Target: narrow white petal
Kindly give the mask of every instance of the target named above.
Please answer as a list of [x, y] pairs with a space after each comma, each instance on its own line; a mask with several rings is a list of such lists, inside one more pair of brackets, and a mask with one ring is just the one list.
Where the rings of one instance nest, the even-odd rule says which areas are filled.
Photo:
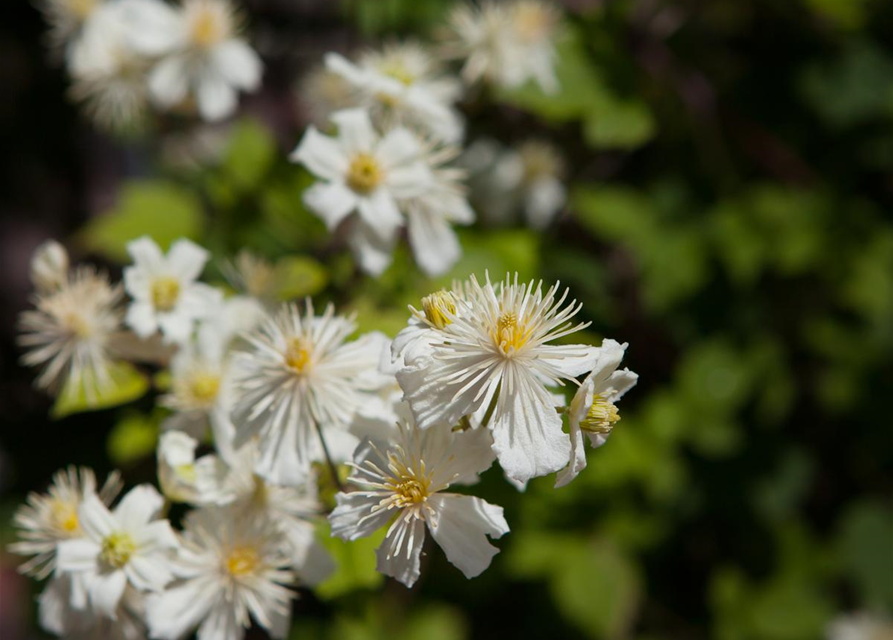
[[180, 239], [173, 243], [168, 253], [166, 261], [169, 269], [183, 282], [190, 282], [196, 280], [200, 275], [210, 256], [209, 252], [188, 239]]
[[237, 108], [237, 91], [220, 75], [214, 73], [202, 77], [199, 82], [196, 94], [199, 111], [204, 119], [212, 122], [221, 120], [232, 114]]
[[341, 183], [333, 182], [331, 183], [316, 183], [304, 192], [303, 198], [305, 205], [322, 219], [329, 231], [333, 231], [357, 206], [358, 199], [354, 192]]
[[298, 162], [305, 165], [309, 171], [318, 177], [328, 181], [342, 179], [348, 170], [348, 159], [336, 140], [322, 134], [314, 127], [310, 125], [307, 129], [298, 146], [292, 153], [289, 159], [293, 162]]
[[498, 538], [509, 531], [502, 508], [488, 503], [477, 497], [451, 494], [436, 494], [428, 498], [438, 517], [429, 521], [429, 527], [435, 540], [444, 551], [449, 561], [460, 569], [467, 578], [474, 578], [485, 570], [499, 550], [488, 542], [487, 537]]
[[447, 222], [442, 218], [423, 208], [415, 208], [408, 214], [408, 231], [411, 247], [416, 261], [425, 273], [430, 276], [438, 276], [448, 271], [458, 260], [461, 255], [461, 248], [455, 233]]
[[379, 503], [380, 498], [368, 495], [363, 492], [352, 492], [347, 494], [339, 492], [336, 496], [337, 506], [329, 516], [331, 527], [331, 535], [349, 541], [367, 537], [385, 525], [393, 514], [386, 510], [381, 510], [375, 513], [372, 508]]
[[255, 51], [244, 41], [237, 39], [231, 39], [220, 44], [212, 51], [215, 67], [225, 80], [232, 85], [246, 91], [253, 91], [259, 88], [262, 70], [262, 63]]
[[148, 89], [153, 100], [163, 108], [169, 108], [177, 105], [185, 100], [189, 87], [188, 62], [178, 55], [172, 55], [161, 60], [150, 73], [148, 79]]
[[117, 570], [106, 573], [99, 573], [93, 576], [89, 584], [89, 595], [92, 606], [105, 617], [116, 618], [116, 611], [123, 596], [127, 581], [124, 571]]
[[420, 574], [420, 556], [425, 536], [425, 527], [423, 519], [412, 519], [408, 520], [401, 518], [394, 525], [376, 552], [377, 562], [376, 569], [380, 572], [394, 578], [406, 586], [411, 587], [417, 580]]
[[350, 157], [358, 153], [368, 153], [374, 148], [377, 138], [368, 113], [365, 109], [348, 109], [339, 111], [332, 115], [331, 120], [339, 127], [339, 141], [345, 154]]

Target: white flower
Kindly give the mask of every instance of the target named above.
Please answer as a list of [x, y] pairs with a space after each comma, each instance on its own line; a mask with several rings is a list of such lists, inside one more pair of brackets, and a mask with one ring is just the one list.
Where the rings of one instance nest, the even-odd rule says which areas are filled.
[[219, 290], [196, 281], [209, 257], [209, 253], [189, 240], [182, 239], [173, 243], [167, 256], [163, 255], [157, 243], [145, 236], [129, 243], [127, 249], [134, 261], [134, 265], [124, 270], [125, 288], [133, 299], [125, 320], [139, 337], [148, 338], [160, 328], [166, 342], [183, 343], [190, 338], [196, 320], [213, 315], [223, 299]]
[[[29, 493], [26, 504], [19, 508], [14, 517], [14, 523], [21, 531], [19, 535], [22, 540], [8, 547], [14, 553], [34, 557], [19, 567], [19, 571], [43, 579], [54, 570], [57, 544], [62, 541], [77, 538], [84, 535], [78, 513], [80, 506], [88, 497], [96, 495], [97, 489], [96, 477], [91, 469], [71, 467], [56, 473], [47, 494]], [[120, 474], [114, 473], [109, 476], [98, 495], [103, 503], [110, 504], [121, 489]]]
[[367, 112], [361, 108], [337, 112], [331, 119], [338, 127], [338, 139], [322, 135], [311, 125], [290, 160], [302, 163], [316, 176], [322, 180], [304, 192], [305, 204], [324, 221], [330, 230], [334, 230], [354, 210], [359, 214], [348, 238], [362, 268], [371, 274], [380, 274], [390, 262], [392, 249], [404, 221], [400, 206], [401, 201], [421, 196], [432, 186], [433, 177], [422, 156], [422, 149], [416, 137], [405, 128], [394, 128], [381, 138], [375, 131]]
[[72, 573], [83, 580], [88, 592], [91, 609], [107, 617], [114, 617], [128, 586], [140, 591], [161, 591], [172, 579], [170, 558], [179, 543], [167, 520], [157, 519], [165, 500], [151, 485], [140, 485], [131, 490], [111, 512], [96, 495], [86, 497], [78, 511], [78, 517], [85, 537], [61, 542], [57, 552], [57, 567], [59, 571]]
[[57, 49], [65, 49], [69, 55], [76, 42], [83, 26], [98, 9], [105, 4], [104, 0], [41, 0], [38, 5], [50, 26], [49, 40], [52, 46]]
[[826, 636], [828, 640], [888, 640], [893, 637], [893, 621], [887, 616], [878, 615], [865, 612], [860, 612], [850, 615], [839, 616], [832, 621], [827, 630]]
[[302, 78], [295, 91], [295, 98], [301, 107], [305, 108], [308, 112], [307, 116], [302, 116], [301, 120], [308, 120], [314, 124], [321, 127], [327, 126], [330, 118], [334, 112], [354, 106], [354, 97], [355, 89], [341, 75], [322, 64], [313, 68]]
[[288, 632], [293, 594], [286, 586], [294, 581], [294, 576], [287, 568], [289, 560], [282, 552], [279, 530], [267, 519], [252, 519], [240, 517], [240, 512], [224, 508], [204, 508], [190, 513], [187, 518], [176, 570], [179, 580], [161, 594], [150, 596], [147, 601], [147, 619], [152, 639], [177, 640], [198, 626], [198, 640], [240, 640], [250, 624], [249, 615], [275, 638], [284, 638]]
[[384, 130], [400, 125], [420, 129], [441, 142], [456, 143], [462, 138], [463, 124], [460, 116], [453, 106], [461, 94], [461, 85], [453, 79], [444, 76], [436, 60], [419, 43], [405, 42], [386, 46], [380, 51], [370, 51], [360, 56], [357, 65], [335, 53], [328, 54], [325, 59], [327, 68], [341, 76], [355, 91], [354, 105], [369, 109], [373, 119]]
[[606, 339], [599, 350], [598, 356], [592, 371], [586, 378], [577, 391], [570, 405], [568, 413], [571, 443], [570, 463], [557, 477], [556, 488], [565, 485], [575, 478], [586, 465], [586, 457], [583, 437], [585, 433], [593, 447], [597, 448], [604, 444], [620, 417], [615, 403], [638, 381], [638, 375], [628, 369], [617, 370], [628, 344]]
[[461, 255], [461, 247], [451, 224], [471, 224], [476, 217], [466, 198], [464, 185], [465, 171], [447, 164], [459, 153], [455, 147], [433, 147], [424, 156], [434, 180], [428, 189], [417, 197], [409, 199], [405, 204], [409, 240], [416, 261], [427, 275], [436, 276], [445, 273], [457, 262]]
[[451, 300], [457, 310], [454, 314], [446, 304], [440, 308], [442, 328], [429, 320], [431, 331], [423, 336], [429, 348], [412, 350], [397, 377], [418, 424], [422, 429], [441, 424], [455, 425], [462, 419], [486, 408], [491, 417], [481, 421], [493, 430], [494, 448], [506, 473], [517, 482], [554, 472], [567, 464], [571, 445], [546, 384], [556, 385], [590, 370], [599, 350], [585, 345], [554, 345], [546, 344], [587, 327], [588, 323], [574, 324], [570, 321], [582, 308], [574, 301], [563, 307], [568, 294], [567, 290], [557, 299], [558, 283], [543, 293], [542, 283], [519, 284], [516, 273], [513, 283], [510, 277], [494, 286], [488, 278], [482, 287], [474, 277]]
[[214, 455], [206, 455], [196, 460], [195, 451], [199, 442], [181, 431], [168, 431], [160, 436], [158, 450], [158, 468], [159, 482], [163, 492], [171, 501], [186, 502], [197, 505], [216, 503], [227, 498], [223, 488], [224, 479], [227, 470], [225, 464]]
[[561, 179], [564, 170], [563, 161], [554, 146], [544, 141], [530, 140], [502, 155], [494, 167], [493, 179], [506, 204], [522, 211], [529, 226], [535, 229], [546, 228], [565, 204], [567, 194]]
[[40, 366], [44, 368], [36, 382], [37, 386], [56, 392], [62, 387], [72, 394], [83, 392], [89, 403], [114, 382], [110, 371], [111, 359], [109, 352], [110, 341], [121, 326], [121, 312], [119, 304], [122, 297], [120, 287], [111, 285], [107, 276], [88, 266], [81, 266], [70, 273], [57, 289], [38, 293], [35, 299], [36, 309], [21, 313], [19, 344], [28, 349], [21, 361], [28, 366]]
[[255, 469], [258, 474], [276, 484], [295, 485], [305, 480], [313, 460], [323, 460], [319, 429], [328, 436], [348, 428], [356, 413], [370, 395], [388, 381], [377, 369], [383, 350], [387, 348], [387, 338], [377, 333], [367, 334], [352, 342], [344, 342], [356, 328], [353, 321], [334, 314], [334, 309], [330, 304], [322, 316], [316, 316], [309, 300], [303, 317], [296, 305], [284, 305], [279, 312], [266, 318], [258, 329], [245, 337], [250, 349], [235, 356], [236, 398], [232, 419], [237, 428], [237, 448], [258, 435], [261, 455]]
[[[291, 560], [291, 566], [303, 583], [314, 585], [326, 579], [335, 568], [333, 560], [327, 550], [315, 540], [316, 522], [322, 512], [322, 506], [318, 500], [315, 474], [310, 474], [302, 485], [295, 487], [280, 486], [268, 482], [253, 472], [260, 454], [256, 441], [250, 441], [239, 449], [224, 446], [220, 449], [222, 458], [228, 466], [228, 473], [223, 485], [224, 491], [231, 496], [229, 503], [246, 519], [265, 519], [273, 523], [281, 531], [285, 550]], [[357, 439], [351, 438], [353, 445], [348, 455], [356, 448]]]
[[242, 39], [237, 37], [238, 19], [228, 0], [185, 0], [179, 10], [167, 9], [170, 14], [166, 34], [144, 45], [145, 50], [165, 55], [151, 72], [149, 78], [149, 89], [153, 99], [160, 107], [168, 109], [180, 105], [191, 95], [195, 97], [200, 115], [206, 120], [217, 121], [235, 112], [238, 90], [253, 92], [258, 89], [263, 65], [253, 49]]
[[67, 252], [61, 244], [54, 240], [50, 240], [43, 243], [35, 250], [31, 260], [30, 269], [31, 281], [39, 293], [46, 295], [57, 291], [67, 284], [69, 269], [69, 257]]
[[367, 440], [358, 448], [349, 481], [359, 486], [357, 491], [336, 494], [337, 506], [330, 516], [332, 535], [349, 541], [368, 536], [393, 520], [383, 542], [377, 551], [377, 570], [411, 587], [419, 577], [420, 555], [424, 541], [426, 526], [451, 563], [458, 567], [467, 578], [473, 578], [487, 568], [498, 549], [489, 544], [486, 537], [499, 538], [509, 530], [501, 508], [476, 497], [446, 492], [452, 483], [472, 482], [493, 463], [490, 434], [484, 429], [454, 432], [447, 426], [422, 431], [402, 425], [397, 443], [391, 446], [379, 445]]
[[450, 18], [450, 35], [444, 51], [449, 57], [466, 59], [461, 73], [466, 82], [471, 83], [481, 79], [509, 88], [520, 86], [532, 78], [548, 93], [554, 92], [558, 87], [554, 69], [555, 50], [554, 38], [559, 16], [555, 6], [539, 0], [517, 0], [509, 3], [486, 2], [479, 7], [464, 5], [455, 9]]

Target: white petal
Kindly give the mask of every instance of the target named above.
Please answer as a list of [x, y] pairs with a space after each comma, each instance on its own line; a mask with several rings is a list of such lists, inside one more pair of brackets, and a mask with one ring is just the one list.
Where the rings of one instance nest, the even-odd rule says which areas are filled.
[[338, 126], [339, 139], [343, 152], [348, 158], [358, 153], [368, 153], [374, 148], [377, 138], [368, 113], [365, 109], [347, 109], [334, 113], [330, 119]]
[[98, 563], [98, 557], [101, 550], [99, 544], [87, 539], [74, 539], [59, 542], [57, 546], [56, 563], [57, 570], [63, 572], [75, 572], [95, 570]]
[[117, 529], [118, 525], [115, 519], [100, 499], [95, 494], [91, 494], [82, 502], [78, 510], [78, 517], [80, 525], [89, 538], [95, 540], [104, 538]]
[[303, 198], [305, 205], [322, 219], [329, 231], [333, 231], [357, 206], [358, 199], [354, 192], [341, 183], [334, 182], [330, 183], [316, 183], [304, 192]]
[[417, 580], [420, 574], [420, 554], [424, 543], [425, 533], [424, 521], [420, 519], [407, 519], [403, 517], [399, 517], [392, 526], [383, 542], [376, 551], [377, 562], [376, 570], [397, 580], [406, 586], [411, 587]]
[[178, 55], [172, 55], [161, 60], [151, 71], [148, 78], [148, 89], [153, 100], [163, 108], [169, 108], [179, 104], [185, 100], [189, 87], [188, 62]]
[[160, 592], [174, 578], [165, 563], [160, 562], [158, 558], [150, 558], [134, 555], [123, 570], [132, 585], [141, 591], [149, 591]]
[[[493, 442], [491, 431], [486, 428], [474, 428], [459, 432], [451, 433], [451, 442], [447, 459], [438, 471], [438, 475], [442, 473], [448, 478], [453, 478], [450, 484], [473, 484], [479, 480], [479, 474], [487, 470], [497, 458], [492, 448]], [[452, 429], [448, 426], [441, 428]]]
[[429, 527], [434, 538], [445, 553], [449, 561], [460, 569], [467, 578], [474, 578], [485, 570], [499, 550], [488, 542], [487, 537], [498, 538], [509, 531], [502, 508], [488, 503], [477, 497], [436, 493], [428, 500], [437, 513], [436, 519], [429, 520]]
[[423, 162], [416, 162], [410, 164], [394, 168], [388, 171], [385, 182], [389, 191], [398, 199], [407, 199], [421, 196], [427, 193], [432, 187], [433, 179], [431, 172]]
[[557, 474], [555, 488], [563, 487], [573, 480], [587, 465], [587, 459], [584, 444], [583, 433], [577, 421], [570, 421], [570, 439], [571, 445], [570, 460], [567, 466]]
[[374, 496], [369, 496], [362, 492], [355, 491], [350, 493], [337, 493], [336, 498], [337, 506], [329, 516], [331, 527], [331, 535], [349, 541], [369, 536], [387, 523], [392, 514], [386, 510], [381, 510], [374, 514], [372, 509], [381, 499]]
[[197, 640], [241, 640], [244, 636], [244, 630], [236, 619], [236, 610], [233, 604], [221, 599], [211, 610], [198, 629]]
[[348, 169], [348, 159], [335, 139], [322, 134], [314, 127], [310, 125], [307, 129], [298, 146], [292, 153], [289, 158], [292, 162], [298, 162], [306, 166], [309, 171], [318, 177], [329, 181], [343, 179]]
[[607, 400], [611, 402], [615, 402], [620, 399], [623, 395], [637, 383], [639, 375], [626, 368], [625, 369], [614, 372], [609, 379], [606, 384], [612, 391]]
[[134, 488], [124, 496], [114, 511], [115, 518], [124, 530], [131, 533], [139, 531], [157, 516], [164, 504], [164, 499], [152, 485], [143, 484]]
[[538, 181], [528, 189], [528, 196], [525, 203], [525, 210], [528, 222], [533, 229], [542, 229], [549, 225], [566, 201], [566, 191], [562, 183], [554, 178], [546, 178]]
[[358, 209], [360, 216], [366, 224], [378, 237], [387, 242], [391, 242], [398, 231], [403, 225], [403, 218], [392, 196], [384, 189], [379, 189], [367, 197], [360, 198], [358, 202]]
[[128, 26], [129, 44], [139, 53], [149, 56], [157, 56], [172, 51], [182, 44], [187, 36], [183, 22], [175, 10], [167, 3], [154, 0], [119, 0], [113, 4], [120, 10], [123, 19]]
[[526, 482], [531, 478], [556, 472], [568, 463], [570, 452], [570, 440], [562, 430], [562, 422], [545, 390], [538, 382], [523, 375], [515, 375], [516, 388], [511, 396], [504, 399], [500, 397], [492, 425], [494, 445], [500, 464], [508, 475], [518, 482]]
[[262, 65], [260, 59], [254, 50], [244, 41], [237, 39], [231, 39], [222, 43], [215, 48], [212, 53], [216, 69], [228, 83], [243, 90], [254, 91], [259, 87], [262, 70]]
[[382, 164], [386, 171], [408, 164], [419, 159], [422, 151], [417, 138], [405, 128], [399, 127], [388, 132], [376, 147], [375, 156]]
[[193, 317], [186, 313], [179, 311], [168, 313], [163, 313], [158, 319], [161, 331], [164, 337], [164, 343], [183, 345], [192, 337], [193, 321]]
[[163, 267], [164, 263], [164, 256], [159, 246], [149, 236], [143, 236], [132, 241], [127, 244], [127, 250], [137, 267], [151, 272], [156, 271]]
[[348, 239], [349, 244], [362, 270], [374, 276], [378, 276], [391, 264], [393, 248], [396, 239], [396, 235], [389, 240], [384, 240], [362, 220], [357, 220]]
[[573, 378], [589, 372], [596, 366], [600, 357], [600, 350], [596, 347], [585, 345], [557, 345], [547, 344], [540, 347], [539, 358], [546, 361], [557, 370], [559, 374], [567, 378]]
[[235, 89], [227, 83], [225, 79], [216, 73], [206, 75], [199, 80], [197, 91], [197, 101], [200, 114], [205, 120], [213, 122], [218, 121], [230, 115], [237, 109], [237, 94]]
[[123, 596], [127, 581], [124, 571], [116, 570], [106, 573], [101, 573], [94, 575], [89, 584], [89, 595], [92, 606], [99, 612], [107, 617], [116, 618], [116, 611]]
[[150, 596], [146, 602], [146, 618], [152, 638], [165, 640], [177, 640], [199, 624], [206, 615], [218, 597], [219, 593], [212, 580], [195, 579], [170, 588], [160, 594]]
[[188, 239], [180, 239], [173, 243], [167, 256], [167, 265], [171, 272], [177, 276], [182, 282], [192, 282], [199, 277], [210, 256], [209, 252]]
[[148, 302], [133, 302], [128, 309], [126, 316], [126, 323], [134, 332], [138, 336], [142, 338], [148, 338], [157, 332], [158, 325], [152, 304]]
[[448, 271], [458, 260], [461, 255], [461, 248], [455, 233], [447, 222], [441, 217], [435, 215], [423, 208], [416, 207], [410, 210], [408, 217], [408, 231], [411, 247], [417, 263], [428, 276], [438, 276]]
[[336, 73], [341, 76], [349, 82], [356, 85], [361, 84], [365, 81], [365, 76], [362, 70], [345, 58], [339, 54], [330, 52], [325, 55], [324, 60], [326, 68]]

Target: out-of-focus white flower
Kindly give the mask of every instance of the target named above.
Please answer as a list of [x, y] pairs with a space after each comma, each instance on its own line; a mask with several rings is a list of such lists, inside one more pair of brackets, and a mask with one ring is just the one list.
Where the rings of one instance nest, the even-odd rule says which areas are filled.
[[165, 257], [158, 245], [148, 237], [144, 236], [129, 243], [127, 248], [135, 264], [124, 270], [125, 289], [133, 299], [126, 316], [126, 321], [139, 337], [148, 338], [160, 328], [166, 342], [183, 343], [190, 338], [197, 320], [211, 316], [219, 310], [223, 295], [219, 290], [197, 281], [209, 257], [208, 252], [189, 240], [182, 239], [175, 242]]
[[279, 530], [267, 519], [242, 518], [240, 512], [227, 508], [204, 508], [191, 512], [187, 517], [176, 567], [177, 581], [161, 594], [149, 596], [147, 600], [147, 619], [152, 639], [178, 640], [197, 627], [199, 640], [241, 640], [252, 618], [275, 638], [284, 638], [288, 631], [294, 592], [285, 586], [294, 582], [294, 574], [288, 570], [289, 558], [283, 553]]
[[286, 485], [298, 485], [306, 479], [312, 461], [324, 459], [317, 429], [328, 434], [346, 430], [367, 397], [386, 382], [387, 378], [378, 372], [378, 364], [388, 342], [384, 335], [377, 333], [367, 334], [352, 342], [344, 342], [356, 327], [353, 321], [335, 314], [330, 304], [322, 316], [316, 316], [309, 300], [303, 316], [296, 305], [284, 305], [277, 314], [266, 317], [258, 329], [245, 336], [250, 349], [237, 355], [234, 362], [236, 398], [232, 419], [237, 428], [236, 448], [257, 436], [261, 453], [255, 471], [272, 483]]
[[530, 140], [507, 152], [498, 160], [494, 168], [494, 177], [497, 189], [510, 195], [507, 201], [522, 211], [528, 224], [535, 229], [546, 228], [566, 202], [566, 190], [562, 181], [564, 163], [554, 146], [544, 141]]
[[99, 8], [106, 4], [105, 0], [43, 0], [36, 5], [41, 9], [50, 27], [50, 42], [54, 49], [64, 50], [69, 54], [84, 25]]
[[461, 246], [450, 224], [468, 225], [475, 221], [475, 215], [466, 198], [464, 185], [465, 171], [449, 164], [459, 154], [456, 147], [432, 147], [426, 144], [427, 150], [424, 157], [429, 167], [433, 180], [429, 188], [419, 196], [407, 200], [405, 204], [409, 241], [416, 261], [425, 273], [431, 276], [441, 275], [450, 269], [461, 256]]
[[121, 287], [111, 285], [107, 276], [88, 266], [81, 266], [73, 271], [52, 291], [38, 292], [35, 298], [35, 309], [21, 313], [19, 344], [28, 349], [21, 359], [24, 364], [34, 367], [40, 366], [44, 369], [35, 384], [56, 393], [62, 387], [74, 395], [82, 392], [89, 402], [95, 400], [98, 395], [112, 384], [109, 349], [110, 341], [121, 326], [120, 302], [122, 297]]
[[584, 432], [594, 449], [604, 444], [620, 417], [616, 403], [638, 381], [638, 375], [628, 369], [617, 370], [628, 344], [606, 339], [599, 350], [598, 357], [592, 370], [578, 389], [570, 405], [568, 413], [571, 443], [570, 462], [566, 468], [558, 474], [555, 486], [560, 487], [565, 485], [575, 478], [586, 465], [586, 456], [584, 446]]
[[[297, 487], [281, 486], [268, 482], [253, 472], [260, 454], [256, 441], [252, 441], [237, 449], [225, 446], [220, 448], [222, 458], [228, 466], [228, 473], [223, 485], [233, 509], [241, 512], [241, 517], [249, 519], [265, 519], [275, 524], [282, 533], [285, 550], [291, 560], [291, 567], [303, 583], [311, 585], [317, 584], [327, 578], [335, 568], [334, 562], [327, 550], [317, 542], [315, 534], [316, 522], [322, 512], [322, 506], [318, 500], [315, 474], [309, 474], [305, 482]], [[351, 439], [355, 448], [357, 440]], [[336, 448], [327, 443], [331, 450]]]
[[341, 74], [337, 73], [323, 63], [313, 68], [302, 78], [297, 87], [295, 96], [301, 106], [307, 109], [310, 122], [320, 127], [324, 127], [328, 125], [331, 116], [334, 112], [356, 106], [355, 89]]
[[171, 501], [186, 502], [197, 505], [218, 503], [226, 499], [223, 484], [227, 469], [225, 464], [215, 456], [210, 454], [197, 459], [194, 455], [199, 442], [181, 431], [169, 431], [161, 435], [158, 447], [158, 469], [159, 483], [164, 493]]
[[437, 140], [448, 143], [457, 143], [463, 135], [463, 124], [460, 116], [453, 106], [461, 94], [461, 84], [452, 78], [444, 76], [438, 62], [418, 43], [404, 42], [386, 46], [380, 51], [370, 51], [360, 56], [356, 65], [337, 53], [331, 53], [326, 56], [326, 67], [344, 78], [354, 90], [353, 105], [369, 109], [373, 120], [384, 130], [399, 126], [406, 126], [426, 133]]
[[222, 119], [236, 111], [238, 91], [254, 92], [259, 87], [263, 64], [253, 49], [238, 35], [239, 20], [229, 0], [184, 0], [181, 9], [167, 7], [166, 28], [160, 31], [157, 38], [146, 39], [138, 45], [145, 52], [163, 56], [150, 73], [148, 82], [150, 94], [157, 105], [167, 109], [180, 105], [190, 96], [194, 96], [200, 114], [205, 120], [214, 121]]
[[61, 572], [74, 574], [76, 578], [82, 579], [88, 593], [90, 606], [97, 614], [114, 617], [128, 586], [140, 591], [161, 591], [172, 579], [171, 558], [179, 543], [168, 521], [158, 517], [165, 500], [151, 485], [139, 485], [124, 496], [111, 513], [97, 495], [86, 496], [78, 511], [78, 518], [84, 537], [60, 542], [57, 551], [57, 569]]
[[[90, 496], [96, 495], [98, 486], [92, 469], [71, 467], [56, 473], [46, 494], [29, 493], [27, 503], [18, 509], [14, 517], [14, 523], [20, 530], [21, 541], [9, 546], [13, 553], [34, 557], [19, 567], [20, 572], [42, 579], [48, 576], [55, 568], [56, 547], [59, 542], [84, 536], [78, 513], [81, 504]], [[106, 506], [114, 500], [121, 488], [120, 474], [112, 473], [99, 492], [99, 498]]]
[[455, 9], [450, 18], [448, 39], [444, 50], [448, 57], [465, 59], [462, 77], [468, 84], [482, 80], [506, 87], [518, 87], [533, 78], [546, 93], [554, 92], [558, 86], [554, 68], [555, 50], [554, 39], [559, 17], [558, 9], [553, 5], [539, 0], [516, 0], [508, 3], [486, 2], [479, 7], [464, 5]]
[[143, 622], [144, 614], [143, 595], [132, 588], [126, 589], [113, 617], [98, 615], [90, 609], [79, 608], [76, 606], [79, 597], [74, 574], [61, 574], [52, 578], [38, 599], [38, 619], [41, 627], [45, 630], [69, 640], [146, 640], [146, 628]]
[[31, 259], [30, 272], [32, 283], [39, 293], [46, 295], [61, 289], [68, 282], [69, 262], [69, 257], [65, 248], [55, 240], [48, 240], [40, 245], [35, 251]]
[[476, 481], [478, 475], [493, 463], [490, 433], [482, 429], [454, 433], [448, 425], [422, 431], [403, 425], [393, 446], [364, 441], [357, 450], [350, 481], [360, 487], [356, 491], [336, 494], [337, 506], [330, 516], [333, 535], [349, 541], [368, 536], [392, 520], [385, 539], [377, 551], [377, 570], [411, 587], [419, 577], [420, 555], [424, 541], [426, 526], [449, 560], [469, 578], [475, 577], [488, 567], [498, 549], [489, 544], [486, 537], [499, 538], [509, 530], [501, 507], [492, 505], [479, 498], [447, 492], [451, 484]]
[[494, 448], [506, 473], [518, 483], [559, 470], [567, 464], [571, 446], [546, 385], [557, 385], [591, 370], [598, 353], [596, 348], [584, 345], [552, 345], [548, 343], [585, 328], [589, 323], [572, 324], [571, 320], [582, 308], [575, 301], [565, 305], [568, 289], [558, 299], [559, 288], [557, 283], [543, 293], [542, 283], [519, 284], [517, 274], [494, 286], [488, 278], [482, 287], [474, 276], [450, 302], [458, 309], [454, 314], [446, 304], [439, 308], [442, 327], [428, 320], [431, 332], [426, 335], [427, 349], [414, 349], [406, 358], [406, 366], [396, 375], [418, 425], [423, 429], [442, 424], [455, 425], [462, 418], [492, 406], [492, 418], [483, 422], [493, 430]]
[[380, 274], [390, 262], [392, 249], [404, 221], [399, 203], [421, 196], [432, 186], [433, 178], [423, 156], [423, 150], [417, 138], [408, 130], [402, 127], [393, 129], [381, 137], [374, 130], [367, 111], [362, 109], [350, 109], [333, 114], [332, 120], [338, 127], [338, 138], [324, 136], [311, 125], [290, 159], [301, 163], [322, 181], [305, 190], [304, 201], [333, 231], [354, 210], [358, 213], [356, 223], [352, 226], [349, 241], [361, 267], [369, 273]]
[[839, 616], [832, 621], [828, 627], [826, 635], [828, 640], [890, 640], [893, 636], [893, 620], [886, 616], [880, 616], [865, 612], [861, 612], [849, 615]]

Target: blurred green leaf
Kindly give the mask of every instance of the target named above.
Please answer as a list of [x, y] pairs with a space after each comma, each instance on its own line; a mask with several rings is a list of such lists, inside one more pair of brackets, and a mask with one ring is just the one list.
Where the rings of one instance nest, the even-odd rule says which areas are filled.
[[188, 191], [175, 185], [160, 181], [132, 181], [123, 186], [117, 205], [111, 210], [91, 220], [78, 234], [78, 239], [88, 251], [95, 252], [122, 264], [129, 261], [126, 246], [129, 242], [143, 235], [148, 235], [166, 251], [172, 242], [180, 238], [198, 239], [204, 225], [202, 210], [196, 197]]
[[333, 537], [329, 533], [328, 521], [320, 523], [320, 529], [318, 538], [331, 554], [335, 562], [336, 569], [332, 576], [314, 588], [315, 595], [324, 600], [330, 600], [363, 589], [373, 589], [381, 585], [385, 577], [376, 571], [376, 560], [375, 549], [381, 544], [386, 532], [386, 527], [369, 537], [350, 542]]
[[865, 607], [891, 610], [893, 606], [893, 507], [888, 503], [880, 503], [864, 501], [852, 505], [843, 516], [837, 544], [845, 570], [858, 588]]
[[278, 261], [275, 268], [275, 279], [277, 286], [276, 296], [282, 300], [290, 300], [315, 295], [324, 289], [328, 281], [327, 271], [320, 263], [312, 258], [304, 256], [289, 256]]
[[243, 191], [256, 187], [263, 176], [267, 173], [278, 153], [276, 143], [270, 131], [258, 121], [247, 119], [241, 121], [234, 126], [221, 168], [227, 180]]
[[76, 413], [99, 410], [125, 404], [143, 396], [149, 388], [149, 379], [128, 363], [118, 362], [110, 365], [108, 372], [110, 380], [110, 385], [87, 394], [82, 384], [78, 389], [74, 387], [69, 379], [61, 391], [51, 411], [51, 418], [58, 419]]
[[108, 436], [107, 447], [109, 457], [113, 464], [123, 467], [129, 466], [138, 461], [154, 454], [159, 434], [159, 422], [157, 417], [140, 414], [128, 414], [118, 422]]

